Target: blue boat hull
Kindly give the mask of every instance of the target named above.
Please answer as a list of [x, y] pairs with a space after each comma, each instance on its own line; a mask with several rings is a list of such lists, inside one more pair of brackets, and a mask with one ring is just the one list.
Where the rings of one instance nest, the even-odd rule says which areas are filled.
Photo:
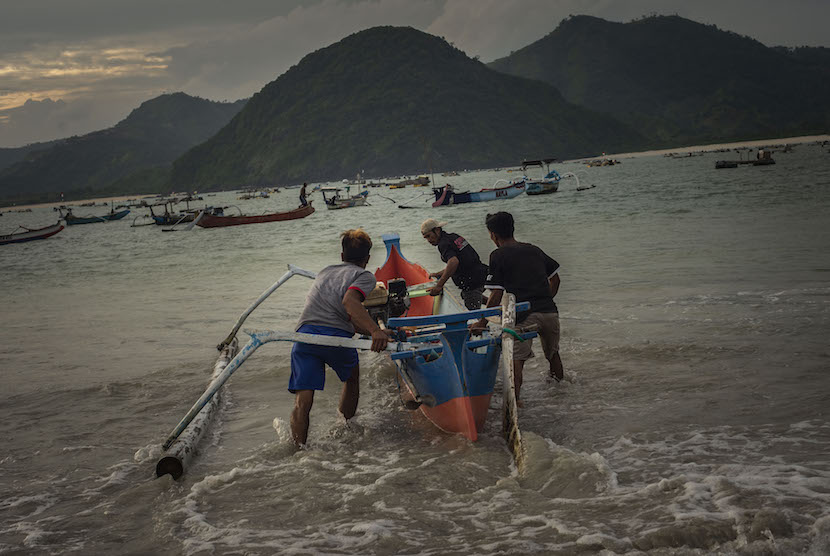
[[511, 199], [516, 197], [525, 191], [525, 181], [520, 181], [501, 188], [483, 189], [477, 192], [456, 192], [447, 186], [441, 188], [433, 189], [436, 200], [433, 204], [433, 207], [459, 204], [507, 199]]
[[[469, 313], [451, 294], [446, 292], [436, 297], [427, 296], [413, 299], [407, 317], [420, 317], [424, 324], [443, 324], [447, 327], [440, 332], [440, 339], [443, 349], [439, 354], [396, 361], [399, 374], [411, 397], [422, 402], [419, 409], [427, 418], [444, 431], [461, 434], [474, 441], [484, 426], [498, 370], [501, 347], [495, 342], [474, 350], [465, 345], [469, 337], [466, 323]], [[421, 266], [406, 260], [400, 252], [399, 237], [396, 233], [383, 236], [387, 251], [386, 263], [375, 272], [376, 279], [385, 283], [394, 278], [404, 278], [409, 286], [430, 282], [429, 273]], [[408, 326], [412, 318], [390, 319], [389, 326]], [[416, 335], [409, 341], [417, 341]]]

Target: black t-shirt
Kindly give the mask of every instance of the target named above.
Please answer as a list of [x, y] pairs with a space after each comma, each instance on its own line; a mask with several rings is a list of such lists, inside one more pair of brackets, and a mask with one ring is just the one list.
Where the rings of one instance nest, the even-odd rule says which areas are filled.
[[451, 279], [461, 290], [466, 291], [482, 287], [487, 277], [488, 267], [482, 263], [478, 254], [472, 246], [462, 237], [453, 233], [446, 233], [443, 229], [437, 246], [443, 262], [447, 262], [453, 257], [458, 257], [459, 265]]
[[530, 302], [530, 311], [517, 314], [517, 321], [523, 321], [530, 312], [559, 312], [552, 296], [548, 279], [558, 272], [560, 265], [536, 246], [526, 243], [517, 243], [498, 248], [490, 254], [490, 273], [487, 279], [487, 288], [492, 289], [502, 289], [515, 295], [517, 302]]

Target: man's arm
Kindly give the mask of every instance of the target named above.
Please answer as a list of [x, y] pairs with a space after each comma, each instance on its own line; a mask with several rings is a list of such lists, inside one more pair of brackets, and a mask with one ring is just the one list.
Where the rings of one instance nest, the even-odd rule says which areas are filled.
[[455, 273], [459, 265], [459, 261], [457, 257], [451, 257], [448, 261], [445, 269], [441, 272], [440, 277], [436, 285], [428, 290], [429, 294], [434, 296], [440, 294], [444, 285]]
[[549, 278], [549, 285], [552, 297], [555, 297], [558, 292], [559, 287], [561, 282], [558, 272]]
[[348, 289], [343, 298], [342, 303], [351, 320], [353, 325], [357, 331], [363, 334], [371, 335], [372, 341], [372, 351], [380, 352], [386, 348], [389, 337], [370, 316], [368, 312], [362, 303], [362, 295], [357, 289]]
[[[503, 289], [492, 289], [485, 308], [489, 308], [500, 305], [504, 291]], [[487, 325], [487, 321], [486, 318], [482, 318], [470, 326], [470, 333], [479, 333], [486, 329]]]

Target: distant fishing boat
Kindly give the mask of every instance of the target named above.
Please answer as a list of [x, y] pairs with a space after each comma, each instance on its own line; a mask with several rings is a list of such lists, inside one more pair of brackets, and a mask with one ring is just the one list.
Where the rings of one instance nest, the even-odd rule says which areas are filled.
[[112, 211], [108, 214], [100, 216], [77, 217], [73, 215], [71, 209], [68, 208], [65, 216], [61, 210], [61, 216], [65, 221], [67, 226], [112, 221], [122, 219], [130, 213], [130, 209], [126, 209], [119, 211]]
[[367, 198], [369, 192], [365, 190], [354, 196], [350, 196], [350, 187], [346, 185], [346, 196], [340, 196], [341, 188], [331, 187], [325, 187], [321, 189], [324, 201], [328, 210], [332, 210], [348, 208], [359, 206], [364, 206], [368, 205]]
[[0, 245], [12, 243], [18, 243], [36, 240], [45, 239], [58, 233], [64, 229], [59, 220], [57, 224], [37, 229], [31, 229], [20, 225], [18, 229], [22, 229], [25, 231], [19, 232], [16, 231], [10, 234], [4, 235], [0, 235]]
[[[150, 215], [156, 225], [165, 226], [171, 226], [180, 223], [192, 222], [195, 218], [199, 211], [198, 210], [189, 208], [189, 199], [184, 199], [187, 203], [187, 209], [178, 213], [173, 212], [172, 207], [174, 201], [167, 201], [163, 203], [147, 206], [150, 210]], [[164, 206], [164, 213], [161, 215], [156, 215], [153, 210], [153, 206]]]
[[[482, 189], [476, 192], [456, 192], [453, 187], [449, 184], [443, 187], [433, 189], [436, 200], [432, 205], [434, 207], [445, 205], [452, 205], [465, 203], [491, 201], [505, 199], [511, 199], [519, 195], [525, 191], [525, 185], [524, 177], [512, 182], [507, 182], [507, 180], [499, 180], [495, 183], [493, 188], [488, 188]], [[502, 182], [509, 184], [501, 187], [495, 187]]]
[[552, 170], [541, 179], [537, 180], [528, 180], [526, 183], [526, 191], [527, 195], [540, 195], [554, 193], [558, 191], [560, 179], [562, 178], [556, 170]]
[[315, 211], [310, 201], [309, 204], [289, 211], [260, 215], [247, 215], [226, 216], [222, 214], [211, 213], [210, 211], [203, 211], [194, 221], [196, 225], [205, 228], [212, 228], [261, 223], [291, 220], [305, 218]]
[[555, 157], [535, 160], [522, 160], [522, 171], [525, 171], [528, 167], [532, 167], [545, 165], [547, 173], [542, 179], [526, 179], [526, 193], [529, 195], [536, 195], [549, 194], [558, 191], [560, 181], [563, 177], [555, 170], [550, 170], [549, 165], [556, 160]]

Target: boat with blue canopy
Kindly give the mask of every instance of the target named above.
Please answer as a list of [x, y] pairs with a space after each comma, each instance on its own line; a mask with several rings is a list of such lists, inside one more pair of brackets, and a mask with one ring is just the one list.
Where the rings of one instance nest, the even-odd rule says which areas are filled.
[[526, 178], [526, 193], [529, 195], [538, 195], [554, 193], [558, 191], [560, 181], [562, 177], [555, 169], [551, 171], [549, 165], [556, 160], [555, 157], [535, 160], [522, 160], [522, 170], [524, 171], [529, 167], [540, 167], [545, 165], [547, 173], [543, 178], [530, 179]]

